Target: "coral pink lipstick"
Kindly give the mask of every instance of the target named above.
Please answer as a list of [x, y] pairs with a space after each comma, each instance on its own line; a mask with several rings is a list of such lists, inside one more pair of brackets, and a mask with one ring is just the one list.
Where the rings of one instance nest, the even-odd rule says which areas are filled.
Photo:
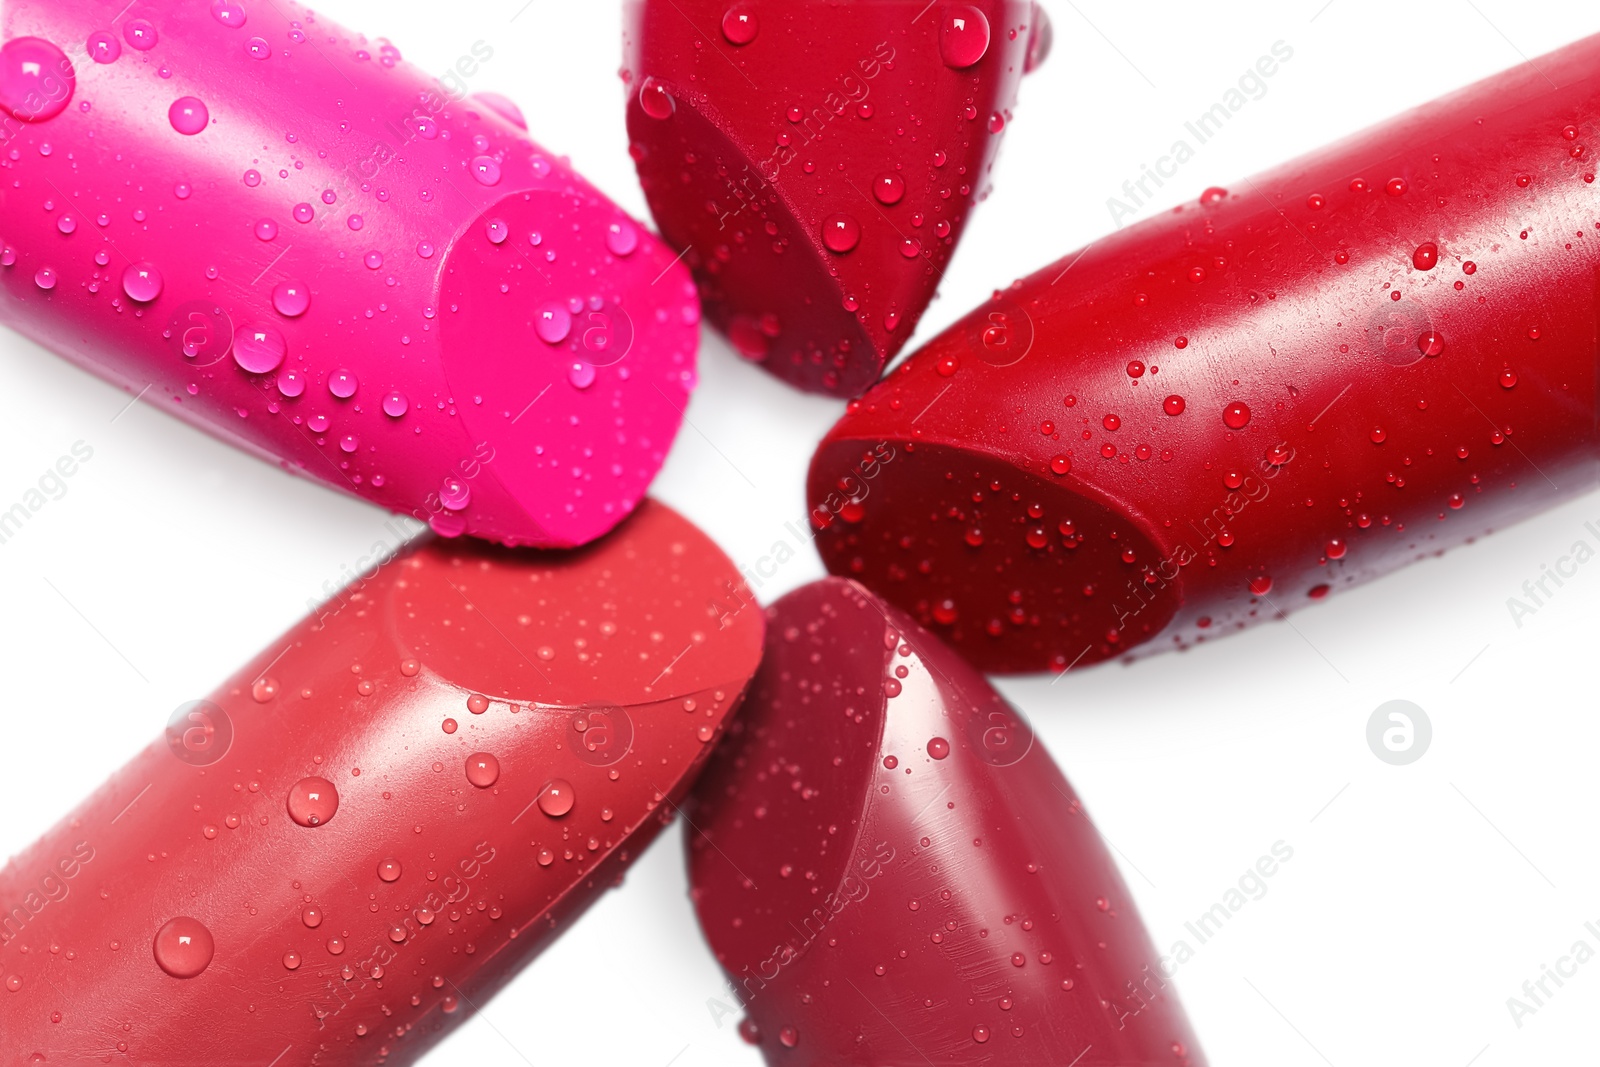
[[666, 248], [525, 132], [519, 111], [501, 97], [465, 98], [465, 90], [495, 52], [479, 41], [441, 84], [405, 62], [390, 43], [350, 34], [295, 3], [148, 3], [126, 12], [88, 0], [8, 0], [0, 52], [0, 135], [7, 189], [0, 211], [0, 321], [205, 430], [293, 471], [429, 522], [437, 532], [547, 547], [582, 545], [612, 527], [639, 502], [675, 435], [695, 374], [698, 309], [689, 276]]
[[432, 542], [401, 556], [332, 599], [205, 700], [179, 707], [164, 734], [0, 873], [0, 1062], [244, 1063], [288, 1067], [410, 1064], [475, 1010], [612, 885], [665, 823], [739, 701], [761, 653], [761, 611], [718, 611], [738, 573], [702, 533], [667, 508], [649, 501], [609, 537], [573, 553], [512, 552], [469, 542]]

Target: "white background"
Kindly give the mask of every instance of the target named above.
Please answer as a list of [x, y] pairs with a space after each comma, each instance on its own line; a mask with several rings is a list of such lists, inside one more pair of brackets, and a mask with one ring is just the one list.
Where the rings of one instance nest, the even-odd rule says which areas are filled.
[[[1587, 965], [1518, 1029], [1505, 1001], [1582, 938], [1599, 951], [1600, 865], [1595, 858], [1596, 640], [1600, 633], [1600, 563], [1592, 564], [1518, 629], [1505, 601], [1600, 519], [1597, 494], [1294, 616], [1188, 653], [1003, 684], [1074, 781], [1113, 846], [1157, 945], [1167, 947], [1280, 839], [1295, 855], [1176, 979], [1204, 1049], [1217, 1067], [1450, 1066], [1594, 1062], [1600, 959]], [[129, 398], [14, 335], [0, 331], [0, 503], [9, 506], [79, 438], [96, 450], [69, 488], [1, 549], [0, 856], [23, 847], [155, 734], [178, 703], [201, 696], [303, 614], [306, 600], [383, 535], [380, 511], [257, 462], [140, 403], [112, 421]], [[1282, 0], [1218, 3], [1045, 0], [1057, 31], [1054, 55], [1026, 84], [1000, 160], [994, 197], [981, 208], [917, 337], [924, 340], [1000, 286], [1070, 252], [1113, 226], [1105, 204], [1280, 39], [1295, 53], [1255, 99], [1169, 183], [1154, 211], [1269, 166], [1600, 28], [1596, 4], [1492, 0]], [[707, 1010], [723, 985], [694, 923], [674, 829], [551, 951], [427, 1062], [490, 1067], [602, 1062], [644, 1067], [757, 1067], [759, 1057]], [[326, 15], [372, 36], [386, 35], [425, 70], [442, 72], [481, 38], [497, 50], [471, 86], [517, 98], [536, 137], [633, 212], [646, 211], [625, 149], [616, 0], [480, 0], [453, 4], [328, 0]], [[804, 464], [841, 404], [799, 395], [744, 364], [707, 331], [700, 389], [656, 492], [698, 522], [747, 567], [804, 517]], [[1431, 750], [1412, 766], [1386, 766], [1366, 748], [1365, 723], [1378, 704], [1399, 697], [1423, 706], [1435, 727]], [[823, 573], [808, 549], [759, 591], [765, 601]]]

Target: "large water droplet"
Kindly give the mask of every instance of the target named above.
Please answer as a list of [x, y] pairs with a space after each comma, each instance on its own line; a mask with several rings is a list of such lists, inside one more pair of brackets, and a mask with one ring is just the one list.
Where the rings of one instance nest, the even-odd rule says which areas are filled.
[[159, 35], [154, 25], [146, 19], [135, 18], [124, 24], [123, 34], [129, 45], [137, 50], [147, 51], [155, 47], [159, 40]]
[[293, 318], [304, 314], [309, 307], [310, 295], [308, 288], [302, 283], [290, 281], [279, 284], [272, 292], [272, 301], [275, 309], [284, 316]]
[[287, 809], [294, 822], [304, 827], [315, 827], [325, 824], [334, 817], [340, 801], [334, 784], [320, 777], [307, 777], [296, 783], [290, 790], [287, 797]]
[[152, 946], [156, 962], [167, 974], [180, 979], [194, 978], [204, 972], [212, 960], [215, 950], [214, 938], [208, 928], [196, 919], [180, 916], [170, 920], [157, 931]]
[[675, 109], [675, 101], [663, 83], [653, 77], [646, 77], [641, 85], [639, 95], [641, 107], [647, 115], [653, 118], [663, 120], [671, 117]]
[[1237, 430], [1244, 428], [1249, 422], [1251, 417], [1251, 411], [1245, 403], [1239, 401], [1235, 401], [1228, 404], [1223, 410], [1223, 421], [1229, 428]]
[[477, 752], [468, 757], [466, 763], [466, 777], [473, 786], [480, 788], [489, 788], [497, 782], [500, 772], [500, 764], [496, 757], [487, 752]]
[[121, 56], [122, 46], [120, 39], [110, 31], [100, 30], [90, 34], [86, 43], [86, 48], [94, 63], [109, 64], [114, 62]]
[[173, 128], [178, 132], [187, 136], [194, 136], [205, 130], [210, 120], [208, 108], [199, 98], [191, 96], [178, 98], [169, 108], [168, 117]]
[[238, 28], [244, 26], [247, 20], [246, 12], [242, 6], [232, 0], [213, 0], [210, 10], [214, 19], [221, 24], [233, 28]]
[[44, 122], [61, 113], [70, 101], [75, 87], [75, 73], [71, 63], [55, 44], [37, 37], [19, 37], [0, 45], [0, 107], [19, 120], [26, 122]]
[[[251, 373], [264, 374], [276, 369], [287, 355], [287, 343], [281, 334], [271, 326], [255, 324], [240, 325], [234, 336], [233, 355], [237, 364], [244, 370]], [[299, 396], [299, 390], [288, 392], [284, 390], [284, 383], [280, 380], [279, 389], [286, 396]]]
[[739, 3], [728, 8], [723, 16], [721, 24], [723, 34], [729, 42], [737, 46], [746, 45], [755, 39], [759, 31], [759, 22], [750, 3]]
[[560, 344], [570, 335], [572, 317], [565, 307], [555, 303], [548, 303], [538, 310], [535, 322], [535, 331], [542, 340], [550, 344]]
[[557, 818], [564, 816], [573, 808], [575, 796], [571, 783], [563, 779], [552, 779], [537, 796], [538, 806], [546, 815]]
[[946, 10], [941, 26], [939, 43], [941, 56], [946, 65], [958, 69], [969, 67], [982, 60], [990, 44], [990, 27], [986, 15], [974, 5], [956, 3]]
[[502, 175], [501, 165], [494, 159], [486, 155], [481, 155], [474, 158], [470, 164], [470, 170], [478, 182], [486, 186], [494, 186], [500, 182]]
[[630, 222], [622, 221], [611, 224], [608, 228], [605, 239], [608, 249], [614, 254], [620, 257], [628, 256], [636, 249], [638, 241], [638, 234], [636, 229]]
[[403, 417], [408, 410], [409, 406], [408, 398], [396, 389], [386, 394], [382, 401], [382, 408], [386, 415], [395, 418]]
[[833, 252], [841, 254], [848, 252], [858, 245], [861, 235], [860, 225], [853, 217], [844, 213], [835, 213], [823, 221], [822, 234], [824, 245]]

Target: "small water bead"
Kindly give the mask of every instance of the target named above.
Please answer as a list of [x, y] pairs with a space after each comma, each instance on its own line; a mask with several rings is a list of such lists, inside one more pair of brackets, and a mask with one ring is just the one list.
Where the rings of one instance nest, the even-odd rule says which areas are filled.
[[546, 343], [554, 345], [563, 342], [570, 334], [572, 322], [571, 315], [564, 306], [551, 302], [540, 308], [535, 319], [535, 332]]
[[946, 10], [941, 24], [939, 45], [942, 61], [953, 69], [963, 69], [977, 64], [987, 52], [991, 37], [990, 25], [983, 11], [971, 4], [955, 4]]
[[247, 18], [245, 10], [241, 5], [230, 0], [213, 0], [210, 10], [214, 19], [222, 25], [232, 28], [239, 28], [245, 25]]
[[[471, 502], [471, 489], [465, 480], [452, 476], [444, 480], [439, 491], [440, 504], [449, 511], [463, 511]], [[475, 701], [483, 701], [483, 707], [476, 710], [475, 713], [481, 713], [487, 706], [487, 701], [479, 695], [469, 699], [469, 710], [472, 710]]]
[[988, 131], [992, 134], [998, 134], [1002, 132], [1006, 124], [1006, 120], [1003, 114], [999, 112], [993, 112], [989, 118], [987, 125]]
[[214, 957], [215, 945], [213, 936], [207, 927], [198, 920], [180, 916], [167, 921], [157, 932], [153, 941], [153, 954], [159, 967], [174, 978], [187, 979], [196, 977], [205, 971]]
[[328, 391], [337, 398], [347, 399], [356, 394], [359, 384], [356, 375], [351, 371], [340, 369], [328, 377]]
[[842, 213], [835, 213], [824, 220], [822, 227], [823, 242], [828, 249], [839, 254], [847, 253], [859, 245], [861, 230], [859, 223], [850, 215]]
[[209, 112], [206, 105], [198, 97], [188, 96], [177, 99], [169, 108], [168, 117], [173, 128], [182, 135], [193, 136], [204, 131], [210, 121]]
[[537, 803], [541, 811], [552, 818], [559, 818], [570, 812], [575, 802], [575, 795], [571, 783], [563, 779], [552, 779], [537, 796]]
[[1248, 585], [1250, 593], [1255, 596], [1264, 596], [1271, 591], [1273, 584], [1272, 576], [1263, 575], [1249, 578]]
[[336, 192], [332, 189], [326, 189], [320, 194], [320, 198], [324, 204], [330, 206], [336, 203], [338, 198]]
[[485, 225], [485, 232], [488, 239], [493, 245], [501, 245], [510, 237], [510, 228], [504, 220], [498, 218], [488, 219]]
[[468, 757], [466, 763], [466, 777], [473, 786], [482, 789], [490, 788], [497, 782], [500, 772], [500, 763], [494, 755], [484, 752], [477, 752]]
[[180, 200], [187, 200], [192, 194], [192, 188], [187, 183], [179, 182], [174, 187], [174, 196]]
[[481, 184], [487, 186], [497, 185], [501, 181], [502, 173], [500, 164], [492, 157], [485, 155], [480, 155], [471, 160], [469, 167], [475, 179]]
[[263, 676], [253, 683], [251, 693], [254, 700], [259, 703], [267, 703], [274, 699], [280, 690], [276, 680], [268, 676]]
[[398, 880], [402, 874], [402, 866], [398, 861], [392, 858], [386, 858], [377, 865], [377, 876], [386, 883], [392, 883]]
[[272, 295], [273, 306], [278, 312], [286, 317], [294, 318], [304, 314], [308, 310], [310, 302], [310, 294], [304, 283], [290, 281], [278, 284], [274, 289]]
[[1508, 390], [1514, 388], [1518, 382], [1518, 376], [1511, 368], [1507, 367], [1500, 372], [1498, 380], [1501, 387]]
[[608, 227], [605, 239], [608, 249], [615, 255], [622, 257], [629, 256], [638, 246], [638, 233], [635, 227], [629, 222], [623, 221], [613, 223]]
[[885, 172], [873, 180], [872, 187], [874, 195], [879, 202], [889, 206], [901, 202], [905, 192], [905, 181], [900, 175], [893, 172]]
[[798, 1030], [792, 1026], [785, 1026], [780, 1029], [779, 1036], [780, 1043], [788, 1048], [793, 1048], [797, 1046], [799, 1039]]
[[1163, 410], [1170, 416], [1177, 416], [1182, 414], [1186, 408], [1186, 401], [1182, 396], [1174, 394], [1166, 397], [1163, 402]]
[[375, 270], [380, 269], [383, 265], [384, 260], [381, 253], [374, 250], [365, 254], [364, 259], [365, 265], [370, 269]]
[[973, 1028], [972, 1033], [973, 1040], [978, 1043], [985, 1043], [989, 1040], [990, 1032], [986, 1026], [978, 1025]]
[[675, 110], [675, 101], [663, 83], [653, 77], [646, 77], [640, 86], [639, 97], [641, 107], [648, 116], [660, 120], [670, 119]]
[[1114, 432], [1119, 429], [1121, 424], [1120, 417], [1115, 414], [1107, 413], [1102, 420], [1102, 424], [1105, 430]]
[[1231, 429], [1238, 430], [1242, 429], [1249, 423], [1251, 416], [1250, 408], [1244, 403], [1237, 400], [1228, 404], [1223, 410], [1223, 422]]
[[1329, 540], [1325, 548], [1325, 553], [1329, 559], [1337, 560], [1343, 558], [1347, 553], [1347, 546], [1345, 542], [1337, 538]]
[[276, 386], [282, 396], [292, 399], [301, 396], [304, 392], [306, 385], [306, 377], [301, 371], [290, 369], [277, 376]]
[[568, 368], [568, 380], [571, 385], [580, 390], [589, 388], [597, 378], [597, 370], [593, 365], [585, 361], [579, 360], [571, 363]]
[[1420, 335], [1417, 342], [1419, 350], [1427, 357], [1436, 357], [1442, 354], [1444, 347], [1444, 339], [1438, 331], [1430, 330]]
[[455, 719], [446, 717], [441, 724], [441, 728], [444, 733], [448, 735], [453, 735], [460, 726]]
[[1369, 439], [1375, 444], [1382, 444], [1386, 439], [1387, 435], [1385, 430], [1381, 427], [1373, 427], [1369, 434]]
[[381, 405], [385, 414], [394, 418], [400, 418], [408, 412], [409, 402], [406, 396], [397, 390], [392, 390], [383, 397]]
[[907, 237], [902, 239], [899, 249], [903, 257], [910, 259], [917, 258], [921, 253], [921, 242], [914, 238]]
[[269, 59], [272, 54], [272, 46], [262, 37], [251, 37], [245, 46], [245, 51], [250, 57], [259, 61]]
[[53, 290], [57, 284], [57, 273], [51, 268], [45, 267], [38, 270], [34, 277], [35, 284], [40, 289], [46, 291]]
[[1057, 475], [1065, 475], [1070, 472], [1072, 466], [1070, 457], [1064, 454], [1058, 454], [1051, 459], [1050, 464], [1052, 472]]
[[278, 227], [275, 221], [264, 217], [256, 223], [254, 227], [255, 234], [259, 240], [266, 242], [274, 240], [278, 232]]
[[1387, 193], [1391, 196], [1398, 196], [1402, 195], [1406, 192], [1408, 187], [1406, 181], [1402, 178], [1396, 177], [1390, 179], [1386, 184], [1385, 188]]
[[316, 928], [320, 926], [323, 920], [323, 916], [321, 910], [312, 905], [308, 905], [301, 910], [301, 918], [304, 925], [308, 928]]
[[74, 233], [77, 228], [77, 217], [69, 213], [64, 213], [57, 219], [57, 228], [60, 233], [67, 235]]
[[130, 46], [139, 51], [147, 51], [155, 47], [159, 40], [159, 36], [154, 25], [145, 19], [133, 19], [124, 24], [123, 36]]
[[[250, 373], [263, 374], [273, 371], [282, 363], [287, 354], [287, 343], [282, 334], [270, 326], [245, 324], [236, 329], [232, 351], [235, 361], [242, 369]], [[281, 380], [278, 388], [287, 396], [298, 396], [298, 392], [284, 392]]]
[[1420, 271], [1429, 271], [1438, 263], [1438, 246], [1432, 242], [1427, 242], [1418, 246], [1413, 254], [1412, 261], [1415, 268]]
[[721, 23], [722, 32], [727, 40], [736, 47], [748, 44], [755, 39], [759, 32], [759, 22], [749, 3], [739, 3], [731, 6], [725, 11]]
[[100, 64], [109, 64], [115, 62], [122, 53], [122, 43], [112, 32], [100, 30], [90, 34], [87, 40], [86, 48], [92, 60]]
[[949, 755], [950, 747], [948, 740], [941, 737], [933, 737], [927, 744], [928, 755], [935, 760], [943, 760]]
[[261, 184], [262, 178], [259, 172], [253, 169], [248, 169], [242, 176], [243, 183], [248, 187], [253, 188], [257, 187]]
[[290, 950], [283, 957], [282, 961], [284, 968], [291, 971], [299, 969], [301, 962], [301, 958], [297, 952]]
[[334, 817], [339, 805], [339, 796], [332, 782], [322, 778], [313, 776], [304, 778], [291, 787], [287, 797], [287, 809], [294, 822], [305, 827], [316, 827], [325, 824]]

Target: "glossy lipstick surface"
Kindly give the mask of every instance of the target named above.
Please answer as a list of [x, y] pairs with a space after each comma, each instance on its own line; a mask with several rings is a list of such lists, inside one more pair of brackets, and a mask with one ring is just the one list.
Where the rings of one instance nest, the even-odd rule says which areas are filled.
[[689, 862], [694, 900], [704, 931], [748, 1015], [741, 1028], [773, 1066], [903, 1064], [1131, 1067], [1198, 1067], [1205, 1062], [1123, 881], [1077, 796], [1023, 719], [964, 661], [914, 622], [855, 583], [834, 578], [813, 583], [781, 599], [768, 613], [766, 654], [743, 710], [691, 796]]
[[931, 627], [985, 672], [1057, 671], [1125, 654], [1185, 646], [1267, 619], [1492, 530], [1597, 484], [1597, 300], [1600, 296], [1600, 192], [1593, 155], [1600, 132], [1600, 38], [1589, 38], [1226, 191], [1217, 188], [1161, 217], [1116, 233], [998, 292], [856, 402], [815, 453], [808, 486], [820, 553], [832, 572], [857, 578]]
[[81, 1063], [107, 1056], [138, 1064], [243, 1063], [282, 1066], [410, 1063], [470, 1015], [614, 883], [666, 822], [739, 701], [761, 653], [760, 610], [717, 611], [739, 573], [706, 537], [671, 510], [650, 501], [606, 539], [571, 553], [516, 552], [467, 542], [431, 542], [399, 556], [334, 598], [210, 695], [177, 709], [165, 733], [0, 873], [0, 1062]]
[[486, 64], [509, 62], [480, 40], [442, 82], [407, 64], [392, 44], [351, 34], [294, 3], [160, 2], [125, 12], [90, 0], [5, 0], [0, 58], [0, 132], [7, 197], [0, 209], [0, 322], [209, 432], [293, 471], [431, 523], [436, 532], [546, 547], [581, 545], [613, 527], [641, 500], [675, 435], [695, 374], [698, 308], [689, 275], [659, 242], [556, 157], [529, 139], [521, 114], [501, 97], [464, 95]]
[[1008, 125], [1022, 73], [1049, 50], [1049, 24], [1038, 6], [1019, 0], [927, 5], [923, 0], [882, 0], [870, 4], [727, 2], [719, 0], [628, 0], [624, 47], [628, 133], [646, 198], [668, 244], [686, 250], [710, 318], [742, 355], [805, 390], [851, 397], [869, 385], [910, 335], [931, 298], [975, 204], [987, 194], [1001, 132]]

